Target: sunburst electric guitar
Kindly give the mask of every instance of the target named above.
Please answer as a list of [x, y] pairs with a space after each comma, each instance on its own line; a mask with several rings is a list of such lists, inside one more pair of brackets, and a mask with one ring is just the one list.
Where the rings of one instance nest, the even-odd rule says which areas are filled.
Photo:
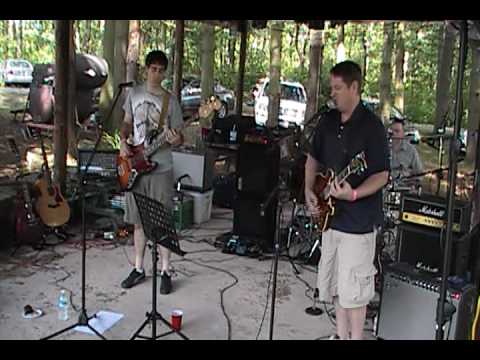
[[[127, 157], [118, 155], [117, 160], [117, 164], [118, 178], [121, 189], [125, 191], [131, 190], [139, 176], [146, 174], [156, 169], [157, 163], [150, 160], [150, 157], [159, 149], [167, 143], [167, 128], [164, 128], [162, 132], [155, 131], [149, 134], [141, 145], [133, 146], [129, 146], [132, 155]], [[199, 117], [206, 118], [212, 113], [219, 110], [222, 104], [217, 98], [213, 97], [200, 106], [197, 115], [184, 122], [182, 128], [184, 128]]]
[[332, 169], [329, 169], [322, 173], [317, 173], [315, 181], [314, 188], [313, 190], [318, 199], [318, 203], [319, 213], [313, 217], [314, 222], [318, 225], [318, 229], [322, 232], [327, 230], [330, 225], [331, 219], [335, 212], [335, 205], [334, 200], [330, 195], [330, 188], [333, 182], [337, 179], [338, 183], [341, 184], [353, 173], [359, 174], [366, 170], [367, 166], [364, 151], [358, 154], [350, 161], [349, 165], [336, 175]]

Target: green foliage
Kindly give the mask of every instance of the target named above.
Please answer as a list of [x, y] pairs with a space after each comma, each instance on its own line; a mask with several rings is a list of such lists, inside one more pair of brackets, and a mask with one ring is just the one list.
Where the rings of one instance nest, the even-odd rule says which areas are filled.
[[113, 134], [107, 133], [109, 132], [104, 132], [102, 136], [102, 144], [103, 144], [110, 148], [119, 150], [120, 148], [120, 144], [121, 140], [120, 136], [120, 132], [118, 129], [113, 131]]
[[[405, 52], [408, 57], [404, 87], [406, 115], [415, 122], [432, 123], [435, 106], [435, 90], [438, 65], [438, 51], [442, 22], [406, 22], [404, 34]], [[0, 59], [18, 57], [24, 58], [33, 63], [50, 63], [55, 61], [55, 43], [54, 20], [0, 20]], [[383, 22], [365, 23], [349, 22], [344, 26], [344, 42], [347, 58], [363, 65], [364, 53], [362, 38], [365, 37], [367, 48], [367, 69], [363, 90], [363, 96], [378, 97], [383, 44]], [[282, 36], [282, 78], [301, 82], [305, 85], [308, 79], [309, 53], [310, 40], [308, 26], [285, 19]], [[216, 79], [230, 89], [234, 89], [238, 75], [238, 67], [240, 48], [240, 34], [227, 29], [215, 27], [215, 60], [214, 71]], [[248, 92], [258, 79], [269, 74], [270, 48], [270, 22], [266, 29], [250, 29], [247, 40], [247, 52], [244, 88]], [[160, 49], [165, 51], [171, 62], [169, 69], [170, 76], [173, 67], [175, 20], [141, 20], [142, 42], [140, 57], [140, 64], [144, 64], [144, 57], [150, 50]], [[76, 51], [102, 55], [103, 51], [103, 36], [105, 20], [76, 20], [74, 24]], [[200, 22], [188, 20], [185, 25], [183, 74], [200, 76]], [[321, 87], [320, 102], [324, 102], [329, 95], [329, 70], [336, 62], [336, 50], [338, 39], [338, 28], [330, 28], [327, 23], [324, 33], [323, 63], [321, 70]], [[464, 88], [464, 101], [468, 101], [468, 76], [472, 65], [469, 53]], [[451, 92], [452, 99], [455, 93], [456, 67], [458, 56], [458, 47], [456, 45]], [[451, 113], [453, 114], [454, 105], [452, 100]]]

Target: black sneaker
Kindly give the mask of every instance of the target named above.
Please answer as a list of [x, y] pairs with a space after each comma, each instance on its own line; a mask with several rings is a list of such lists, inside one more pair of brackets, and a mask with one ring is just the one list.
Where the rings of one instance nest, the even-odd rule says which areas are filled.
[[165, 294], [169, 294], [172, 290], [172, 287], [171, 276], [167, 274], [169, 273], [163, 272], [162, 272], [160, 276], [161, 278], [160, 290], [160, 294], [167, 295]]
[[140, 283], [145, 280], [145, 271], [141, 272], [138, 271], [134, 268], [128, 276], [123, 282], [122, 280], [121, 286], [122, 288], [127, 289], [132, 287]]

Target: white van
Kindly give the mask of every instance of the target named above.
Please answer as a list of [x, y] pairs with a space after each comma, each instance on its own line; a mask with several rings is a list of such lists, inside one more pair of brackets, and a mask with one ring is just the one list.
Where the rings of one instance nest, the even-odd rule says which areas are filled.
[[26, 60], [20, 59], [7, 59], [0, 64], [0, 73], [1, 81], [7, 86], [12, 84], [31, 85], [32, 79], [33, 67], [31, 63]]
[[[302, 84], [295, 82], [281, 81], [281, 94], [279, 118], [279, 126], [287, 128], [293, 125], [299, 126], [303, 128], [305, 117], [306, 103], [307, 101], [306, 92]], [[269, 81], [267, 78], [261, 85], [258, 93], [255, 99], [255, 120], [258, 125], [264, 126], [268, 118], [268, 106], [269, 100], [268, 96], [269, 86]]]

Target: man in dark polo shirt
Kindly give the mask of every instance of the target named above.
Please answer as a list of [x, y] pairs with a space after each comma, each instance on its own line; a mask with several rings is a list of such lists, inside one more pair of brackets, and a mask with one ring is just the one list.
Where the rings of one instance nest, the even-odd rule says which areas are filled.
[[351, 61], [344, 61], [334, 66], [330, 72], [331, 97], [335, 103], [336, 109], [328, 111], [321, 119], [315, 130], [311, 151], [307, 158], [305, 174], [305, 193], [306, 203], [312, 215], [318, 213], [318, 200], [313, 188], [316, 173], [325, 169], [331, 169], [338, 173], [347, 166], [355, 155], [364, 151], [367, 165], [367, 169], [361, 174], [351, 174], [344, 183], [333, 182], [328, 193], [335, 199], [335, 212], [329, 229], [322, 234], [322, 254], [319, 264], [317, 285], [321, 301], [333, 302], [336, 308], [337, 338], [344, 339], [362, 339], [367, 305], [374, 295], [374, 277], [376, 270], [373, 264], [375, 249], [375, 229], [382, 221], [382, 188], [387, 184], [389, 172], [389, 155], [386, 131], [380, 119], [362, 104], [361, 97], [362, 74], [359, 66]]

